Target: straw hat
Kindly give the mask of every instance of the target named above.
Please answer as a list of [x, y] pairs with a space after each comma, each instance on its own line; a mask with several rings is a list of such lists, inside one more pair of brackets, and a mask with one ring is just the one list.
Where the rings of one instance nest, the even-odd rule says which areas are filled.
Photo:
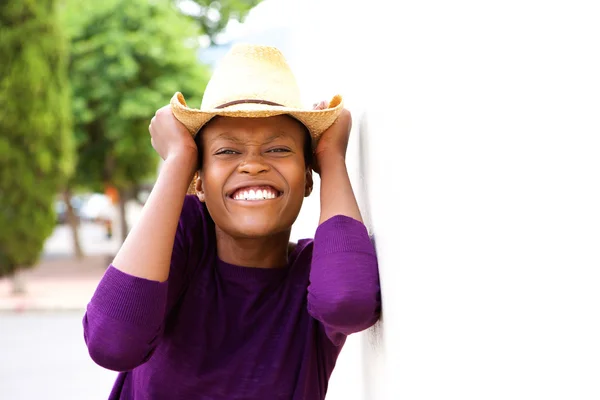
[[290, 115], [305, 125], [309, 131], [315, 144], [322, 133], [330, 127], [343, 109], [342, 97], [338, 95], [334, 96], [327, 108], [317, 110], [302, 108], [300, 92], [295, 78], [283, 55], [277, 48], [257, 45], [239, 44], [233, 46], [220, 62], [213, 74], [206, 88], [200, 109], [189, 108], [182, 94], [178, 92], [171, 99], [172, 112], [179, 121], [184, 124], [193, 136], [214, 116], [243, 117], [266, 117], [284, 114]]

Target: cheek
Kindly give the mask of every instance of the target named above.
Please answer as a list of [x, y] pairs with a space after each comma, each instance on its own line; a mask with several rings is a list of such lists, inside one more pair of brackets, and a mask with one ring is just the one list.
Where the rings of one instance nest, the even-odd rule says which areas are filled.
[[223, 187], [228, 175], [224, 169], [218, 168], [210, 167], [205, 169], [201, 175], [202, 179], [203, 187], [205, 195], [212, 198], [216, 198], [221, 196], [222, 194]]
[[302, 165], [294, 165], [294, 167], [287, 170], [285, 176], [293, 196], [299, 196], [304, 197], [305, 188], [306, 184], [306, 171], [302, 162]]

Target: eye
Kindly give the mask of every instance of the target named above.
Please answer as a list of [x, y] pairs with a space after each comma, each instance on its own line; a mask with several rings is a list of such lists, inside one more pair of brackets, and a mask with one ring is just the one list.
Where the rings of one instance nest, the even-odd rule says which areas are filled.
[[240, 153], [235, 150], [229, 149], [220, 149], [214, 154], [217, 155], [231, 155], [238, 154]]
[[290, 152], [291, 150], [287, 148], [282, 147], [278, 147], [276, 148], [270, 149], [266, 152], [273, 153], [283, 153]]

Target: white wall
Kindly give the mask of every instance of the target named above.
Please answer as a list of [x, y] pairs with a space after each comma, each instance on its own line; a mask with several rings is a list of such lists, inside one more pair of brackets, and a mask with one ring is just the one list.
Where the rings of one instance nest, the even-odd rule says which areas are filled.
[[[428, 1], [412, 2], [319, 0], [265, 0], [286, 5], [283, 20], [294, 34], [282, 47], [296, 71], [308, 104], [341, 90], [356, 120], [348, 161], [369, 230], [375, 234], [383, 292], [384, 322], [367, 333], [350, 338], [333, 375], [328, 399], [600, 399], [600, 87], [600, 13], [595, 1]], [[313, 194], [300, 215], [307, 223], [295, 227], [295, 237], [310, 235], [317, 223], [318, 192]]]

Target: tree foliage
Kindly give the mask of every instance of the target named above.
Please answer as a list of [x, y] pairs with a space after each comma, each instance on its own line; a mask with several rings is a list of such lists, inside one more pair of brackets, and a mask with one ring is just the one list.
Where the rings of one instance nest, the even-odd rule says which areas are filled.
[[0, 63], [0, 275], [12, 274], [17, 268], [33, 265], [39, 257], [46, 239], [51, 233], [55, 225], [54, 200], [72, 169], [73, 157], [71, 133], [70, 105], [67, 74], [67, 61], [68, 53], [66, 38], [59, 24], [54, 0], [3, 0], [0, 4], [0, 52], [2, 59]]
[[193, 15], [194, 18], [198, 23], [203, 32], [211, 39], [211, 43], [215, 43], [215, 39], [218, 33], [222, 32], [225, 28], [230, 20], [237, 20], [241, 22], [252, 8], [258, 4], [261, 0], [191, 0], [199, 6], [199, 12]]
[[74, 184], [101, 191], [105, 185], [111, 185], [123, 190], [136, 185], [155, 174], [158, 160], [150, 144], [148, 126], [155, 111], [166, 104], [176, 91], [182, 91], [199, 103], [209, 75], [208, 70], [197, 61], [197, 46], [198, 28], [175, 8], [170, 0], [104, 0], [100, 2], [82, 2], [70, 0], [65, 15], [65, 26], [68, 26], [71, 43], [71, 60], [69, 72], [73, 91], [73, 106], [78, 158]]

